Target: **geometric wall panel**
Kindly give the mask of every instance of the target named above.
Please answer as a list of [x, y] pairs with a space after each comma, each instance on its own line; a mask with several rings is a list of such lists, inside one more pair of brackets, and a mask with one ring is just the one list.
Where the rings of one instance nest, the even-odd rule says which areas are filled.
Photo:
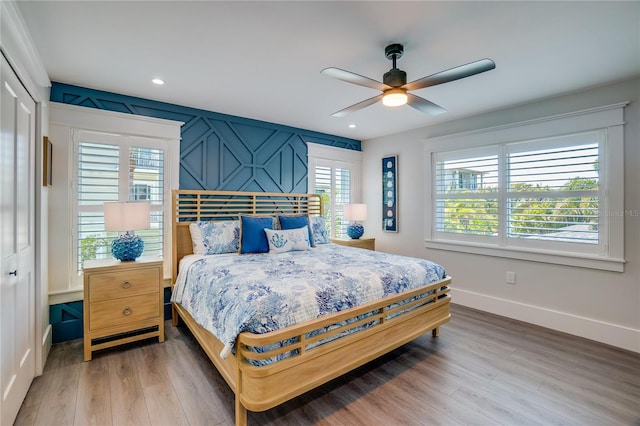
[[361, 141], [256, 120], [107, 92], [53, 82], [51, 90], [50, 101], [113, 111], [181, 121], [185, 123], [181, 128], [179, 189], [235, 190], [265, 192], [307, 192], [307, 142], [361, 151]]
[[52, 326], [52, 342], [55, 343], [82, 338], [83, 334], [83, 301], [76, 301], [68, 303], [51, 305], [49, 311], [50, 322]]

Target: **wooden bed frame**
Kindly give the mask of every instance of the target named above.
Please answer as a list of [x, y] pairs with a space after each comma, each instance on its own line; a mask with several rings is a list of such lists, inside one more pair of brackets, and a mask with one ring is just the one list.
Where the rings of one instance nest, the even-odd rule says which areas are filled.
[[[235, 409], [236, 425], [247, 425], [247, 411], [265, 411], [321, 385], [431, 331], [434, 337], [438, 336], [439, 326], [450, 320], [449, 306], [450, 302], [449, 287], [452, 278], [447, 278], [423, 287], [283, 329], [264, 334], [241, 333], [235, 344], [236, 352], [222, 360], [220, 353], [224, 345], [208, 331], [196, 323], [189, 313], [179, 304], [173, 304], [173, 324], [177, 325], [179, 315], [235, 394]], [[173, 209], [172, 227], [173, 243], [173, 284], [177, 276], [179, 260], [193, 251], [188, 223], [199, 220], [224, 220], [237, 219], [238, 214], [305, 214], [316, 215], [322, 212], [322, 198], [316, 194], [297, 194], [209, 191], [174, 190], [172, 195]], [[246, 360], [263, 360], [290, 351], [296, 352], [293, 356], [262, 366], [254, 365]], [[338, 336], [341, 332], [372, 321], [373, 325], [342, 337]], [[259, 353], [248, 350], [252, 346], [267, 346], [272, 344], [278, 349]], [[331, 325], [328, 331], [310, 337], [309, 333]], [[422, 297], [399, 306], [393, 305], [415, 296]], [[280, 347], [281, 341], [292, 341], [291, 345]], [[356, 319], [363, 314], [370, 314], [364, 319]], [[318, 342], [333, 338], [327, 343]], [[349, 325], [339, 325], [346, 320]]]

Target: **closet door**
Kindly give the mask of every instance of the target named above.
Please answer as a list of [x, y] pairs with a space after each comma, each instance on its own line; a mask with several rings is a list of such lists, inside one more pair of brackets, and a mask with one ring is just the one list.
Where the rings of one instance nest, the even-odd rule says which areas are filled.
[[34, 165], [35, 133], [35, 104], [12, 70], [5, 58], [1, 55], [0, 82], [0, 228], [0, 398], [0, 425], [12, 424], [35, 375], [35, 255], [34, 251], [35, 175]]

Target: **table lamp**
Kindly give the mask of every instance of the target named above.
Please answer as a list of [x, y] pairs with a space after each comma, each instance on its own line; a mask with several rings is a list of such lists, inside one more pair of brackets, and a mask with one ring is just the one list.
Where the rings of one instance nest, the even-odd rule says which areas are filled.
[[344, 216], [345, 220], [352, 222], [347, 228], [347, 234], [350, 238], [354, 239], [358, 239], [362, 236], [364, 232], [364, 226], [356, 222], [363, 221], [367, 220], [367, 204], [350, 204], [344, 206]]
[[112, 243], [112, 256], [122, 261], [132, 261], [139, 257], [142, 253], [144, 248], [144, 244], [142, 239], [132, 232], [136, 230], [148, 229], [150, 226], [150, 206], [149, 202], [110, 202], [104, 204], [105, 231], [113, 231], [121, 233]]

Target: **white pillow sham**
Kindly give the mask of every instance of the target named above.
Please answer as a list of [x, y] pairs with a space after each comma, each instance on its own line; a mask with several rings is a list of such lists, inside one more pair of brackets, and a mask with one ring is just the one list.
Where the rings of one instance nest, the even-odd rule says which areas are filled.
[[231, 220], [229, 221], [202, 221], [191, 223], [189, 226], [193, 247], [194, 254], [209, 255], [238, 252], [240, 229], [238, 220]]
[[264, 231], [266, 235], [269, 246], [269, 253], [282, 253], [292, 251], [301, 251], [310, 249], [309, 234], [308, 226], [300, 228], [285, 230], [273, 230], [265, 228]]

